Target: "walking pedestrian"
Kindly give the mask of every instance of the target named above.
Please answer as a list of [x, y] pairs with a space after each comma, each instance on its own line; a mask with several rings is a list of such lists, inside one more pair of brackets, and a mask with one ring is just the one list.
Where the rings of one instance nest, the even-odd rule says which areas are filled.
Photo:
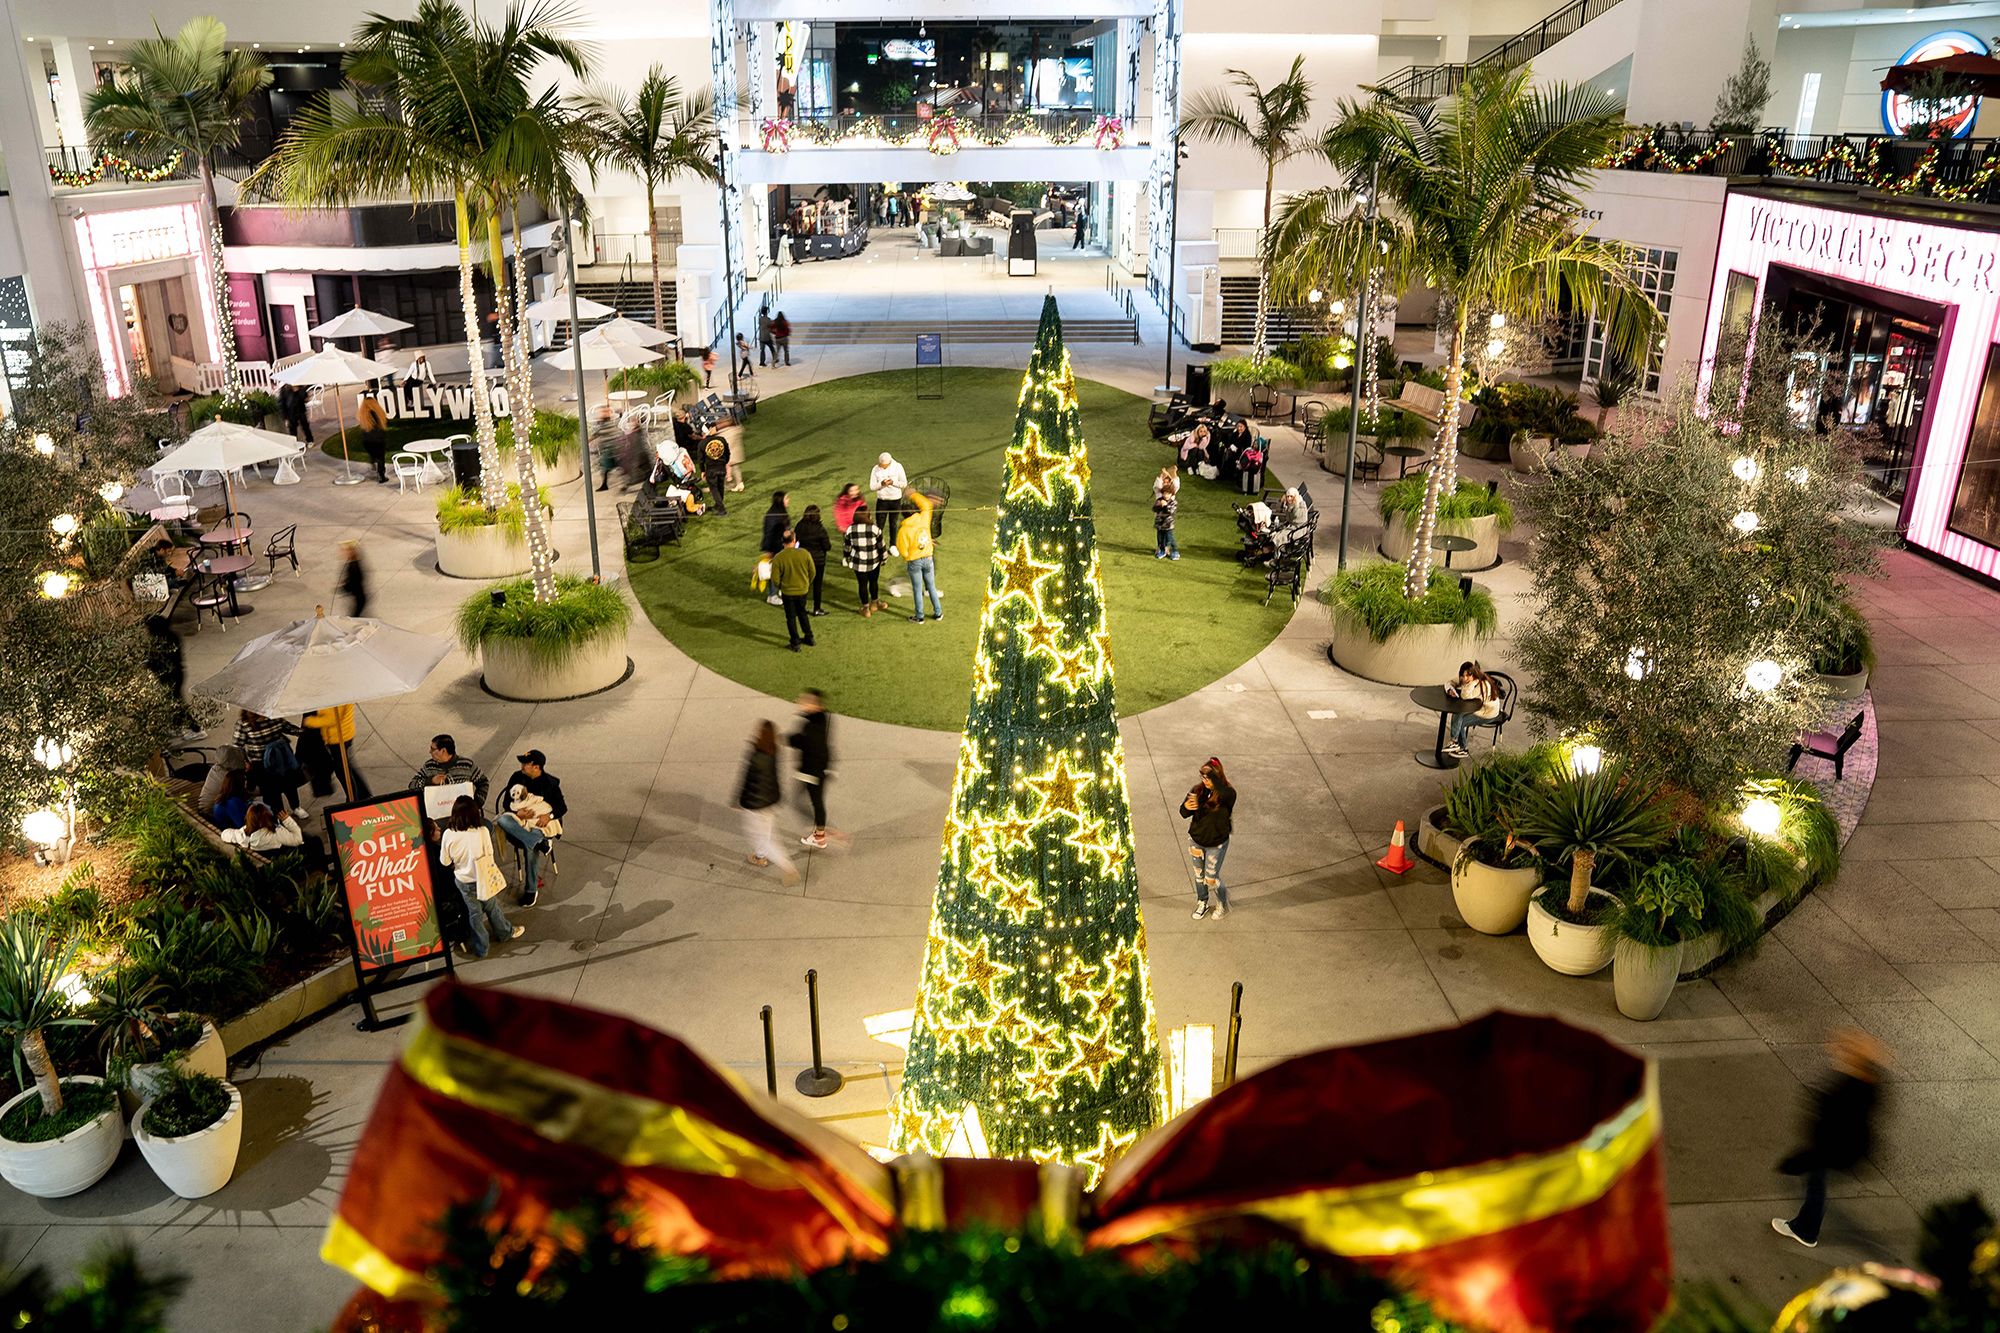
[[727, 513], [724, 497], [727, 486], [727, 476], [731, 455], [730, 445], [726, 437], [719, 432], [714, 432], [700, 443], [699, 453], [702, 476], [711, 493], [714, 512], [720, 516]]
[[760, 305], [756, 320], [756, 330], [758, 342], [758, 366], [765, 366], [768, 353], [770, 364], [775, 365], [777, 361], [777, 348], [771, 314], [768, 305]]
[[165, 616], [155, 614], [147, 617], [144, 623], [148, 636], [147, 664], [172, 699], [176, 716], [185, 733], [196, 731], [195, 719], [186, 702], [184, 692], [186, 671], [183, 640]]
[[906, 561], [906, 571], [911, 583], [914, 612], [910, 619], [917, 624], [924, 623], [924, 599], [927, 591], [935, 620], [942, 621], [941, 597], [936, 583], [931, 518], [932, 503], [929, 497], [913, 489], [908, 496], [916, 511], [901, 522], [897, 535], [897, 550]]
[[744, 335], [740, 332], [735, 335], [734, 347], [738, 363], [738, 377], [754, 377], [754, 369], [750, 360], [750, 346]]
[[494, 939], [513, 940], [525, 935], [526, 927], [513, 925], [508, 919], [498, 896], [506, 884], [495, 857], [491, 834], [473, 797], [462, 795], [456, 799], [440, 839], [439, 859], [453, 870], [455, 884], [466, 908], [471, 934], [470, 953], [476, 958], [486, 958]]
[[1154, 491], [1153, 514], [1156, 533], [1156, 559], [1170, 559], [1176, 561], [1180, 560], [1175, 533], [1175, 523], [1177, 508], [1178, 479], [1167, 469], [1163, 485], [1156, 480]]
[[1078, 250], [1084, 247], [1086, 235], [1087, 217], [1087, 211], [1080, 207], [1075, 213], [1073, 250]]
[[826, 849], [829, 839], [826, 811], [825, 789], [831, 775], [830, 716], [824, 711], [823, 696], [818, 689], [809, 688], [800, 695], [798, 704], [801, 720], [799, 728], [789, 736], [788, 742], [797, 752], [797, 778], [807, 793], [814, 823], [814, 831], [801, 837], [801, 845], [813, 850]]
[[807, 608], [807, 597], [814, 585], [814, 561], [811, 555], [799, 546], [796, 532], [788, 529], [783, 535], [783, 546], [772, 558], [772, 584], [777, 590], [784, 611], [790, 650], [796, 653], [804, 646], [816, 646]]
[[623, 434], [616, 425], [609, 405], [601, 405], [595, 410], [591, 432], [596, 462], [600, 475], [599, 493], [608, 490], [610, 478], [620, 465]]
[[777, 866], [787, 887], [799, 883], [801, 876], [774, 836], [776, 806], [781, 796], [777, 760], [777, 731], [771, 720], [762, 720], [753, 733], [737, 804], [743, 811], [743, 824], [750, 846], [747, 862], [756, 867]]
[[[354, 764], [352, 749], [357, 734], [355, 706], [350, 703], [322, 708], [303, 716], [302, 725], [318, 735], [334, 765], [331, 771], [340, 778], [346, 801], [367, 800], [373, 794], [359, 768]], [[315, 794], [325, 795], [330, 793], [320, 791], [315, 783]]]
[[823, 608], [823, 588], [826, 563], [831, 549], [831, 539], [824, 525], [817, 505], [807, 505], [795, 528], [798, 545], [812, 557], [814, 568], [811, 591], [812, 597], [812, 615], [817, 618], [826, 614]]
[[700, 359], [700, 366], [702, 374], [704, 388], [712, 387], [717, 361], [713, 347], [705, 348]]
[[772, 323], [772, 331], [776, 345], [773, 361], [775, 365], [777, 355], [782, 354], [784, 365], [790, 367], [792, 363], [790, 352], [790, 340], [792, 333], [792, 326], [782, 310], [775, 314]]
[[1228, 915], [1227, 889], [1222, 877], [1222, 868], [1231, 837], [1236, 791], [1229, 783], [1219, 758], [1211, 757], [1201, 766], [1199, 780], [1180, 805], [1181, 816], [1189, 821], [1189, 857], [1194, 866], [1196, 905], [1192, 914], [1197, 921], [1208, 915], [1210, 894], [1214, 893], [1216, 918]]
[[388, 418], [378, 399], [371, 395], [362, 395], [357, 403], [356, 418], [362, 443], [375, 470], [377, 483], [387, 485], [386, 467]]
[[844, 536], [843, 564], [855, 573], [861, 614], [867, 618], [886, 605], [879, 599], [879, 572], [884, 559], [884, 550], [881, 530], [873, 521], [869, 510], [865, 506], [856, 510]]
[[1849, 1029], [1835, 1032], [1827, 1046], [1832, 1072], [1830, 1080], [1813, 1094], [1805, 1130], [1805, 1144], [1779, 1163], [1784, 1174], [1805, 1176], [1804, 1200], [1797, 1214], [1790, 1219], [1772, 1217], [1771, 1228], [1809, 1248], [1817, 1246], [1826, 1208], [1826, 1179], [1829, 1169], [1847, 1170], [1868, 1156], [1886, 1051], [1878, 1041], [1861, 1031]]
[[355, 618], [364, 618], [369, 599], [366, 572], [358, 542], [346, 539], [340, 546], [342, 565], [337, 591], [349, 601], [348, 615]]

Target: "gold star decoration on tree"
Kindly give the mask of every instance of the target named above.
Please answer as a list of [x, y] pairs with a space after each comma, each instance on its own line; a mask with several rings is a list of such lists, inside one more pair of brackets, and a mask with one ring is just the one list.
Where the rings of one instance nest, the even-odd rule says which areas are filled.
[[1121, 1135], [1114, 1133], [1109, 1125], [1100, 1125], [1100, 1136], [1096, 1145], [1088, 1150], [1077, 1154], [1076, 1165], [1085, 1169], [1089, 1181], [1093, 1184], [1101, 1177], [1103, 1170], [1139, 1137], [1136, 1130]]
[[1064, 467], [1064, 459], [1043, 453], [1040, 447], [1040, 433], [1031, 426], [1022, 445], [1007, 452], [1012, 474], [1006, 494], [1010, 500], [1031, 492], [1045, 505], [1052, 501], [1048, 485], [1048, 474]]
[[1035, 618], [1023, 626], [1020, 632], [1027, 641], [1029, 652], [1043, 652], [1054, 658], [1058, 655], [1054, 642], [1059, 627], [1045, 618], [1038, 611]]
[[1015, 968], [995, 962], [990, 957], [988, 941], [983, 938], [973, 947], [958, 946], [959, 962], [955, 988], [970, 988], [978, 991], [989, 1007], [995, 1003], [994, 986], [996, 982], [1012, 974]]
[[998, 602], [1016, 594], [1025, 597], [1031, 605], [1036, 605], [1041, 582], [1057, 572], [1057, 565], [1036, 562], [1030, 553], [1028, 539], [1023, 535], [1005, 560], [995, 559], [994, 566], [1002, 575], [1002, 586], [993, 592], [993, 601]]
[[1008, 915], [1015, 925], [1024, 925], [1031, 914], [1042, 909], [1043, 903], [1027, 882], [1019, 880], [1006, 880], [998, 891], [996, 899], [999, 909]]
[[1094, 988], [1095, 969], [1088, 964], [1079, 956], [1072, 956], [1068, 966], [1056, 979], [1063, 991], [1065, 1000], [1072, 1001]]
[[1047, 773], [1026, 779], [1026, 786], [1038, 793], [1041, 799], [1034, 818], [1039, 822], [1056, 813], [1067, 813], [1074, 817], [1078, 812], [1078, 798], [1081, 788], [1091, 780], [1089, 775], [1072, 771], [1065, 756], [1058, 755], [1051, 769]]
[[1032, 1065], [1030, 1071], [1022, 1077], [1023, 1088], [1030, 1097], [1042, 1101], [1051, 1101], [1056, 1097], [1062, 1074], [1037, 1060]]
[[1094, 1088], [1098, 1087], [1107, 1068], [1123, 1056], [1124, 1051], [1109, 1039], [1109, 1023], [1101, 1021], [1096, 1031], [1089, 1034], [1071, 1033], [1071, 1041], [1075, 1049], [1075, 1063], [1083, 1069]]

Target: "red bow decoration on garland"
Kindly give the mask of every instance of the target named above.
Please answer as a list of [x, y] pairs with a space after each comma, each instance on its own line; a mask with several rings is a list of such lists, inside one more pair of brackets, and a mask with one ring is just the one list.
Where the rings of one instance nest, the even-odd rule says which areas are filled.
[[[448, 980], [427, 995], [424, 1019], [387, 1078], [360, 1143], [322, 1253], [389, 1301], [423, 1302], [432, 1292], [424, 1274], [443, 1257], [438, 1222], [449, 1206], [497, 1198], [496, 1217], [525, 1235], [584, 1198], [628, 1200], [661, 1251], [702, 1257], [724, 1278], [809, 1269], [882, 1253], [896, 1228], [986, 1224], [1071, 1228], [1088, 1247], [1111, 1249], [1286, 1239], [1372, 1267], [1451, 1318], [1499, 1333], [1648, 1330], [1667, 1305], [1670, 1281], [1658, 1095], [1649, 1064], [1598, 1037], [1552, 1019], [1496, 1013], [1452, 1029], [1296, 1057], [1232, 1085], [1139, 1141], [1086, 1197], [1076, 1170], [1021, 1162], [901, 1159], [891, 1167], [778, 1103], [748, 1094], [676, 1039], [615, 1015]], [[393, 1308], [364, 1292], [341, 1329]]]
[[956, 153], [960, 147], [959, 124], [954, 113], [947, 112], [929, 121], [928, 129], [928, 150], [935, 155], [948, 156]]

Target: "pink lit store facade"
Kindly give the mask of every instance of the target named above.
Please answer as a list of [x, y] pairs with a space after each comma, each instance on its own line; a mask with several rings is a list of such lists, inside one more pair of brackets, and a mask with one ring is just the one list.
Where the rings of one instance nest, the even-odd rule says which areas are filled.
[[1703, 339], [1702, 377], [1707, 380], [1726, 334], [1747, 332], [1774, 311], [1789, 327], [1814, 327], [1829, 349], [1816, 366], [1801, 366], [1800, 393], [1797, 411], [1802, 425], [1833, 414], [1860, 438], [1870, 482], [1899, 505], [1899, 528], [1909, 545], [1990, 579], [2000, 572], [2000, 216], [1908, 206], [1882, 199], [1799, 189], [1757, 187], [1731, 191], [1726, 199]]

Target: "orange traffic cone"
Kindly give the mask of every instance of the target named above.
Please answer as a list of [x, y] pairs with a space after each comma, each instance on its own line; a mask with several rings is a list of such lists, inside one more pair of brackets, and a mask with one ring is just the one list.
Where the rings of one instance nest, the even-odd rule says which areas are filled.
[[1395, 874], [1405, 874], [1415, 863], [1409, 855], [1406, 846], [1405, 826], [1403, 820], [1397, 820], [1387, 854], [1375, 863], [1378, 867]]

